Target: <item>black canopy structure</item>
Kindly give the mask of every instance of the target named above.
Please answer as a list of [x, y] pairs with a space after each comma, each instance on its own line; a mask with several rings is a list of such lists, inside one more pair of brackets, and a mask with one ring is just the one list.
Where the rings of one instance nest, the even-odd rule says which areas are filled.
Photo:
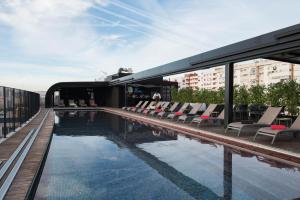
[[53, 107], [55, 103], [54, 92], [60, 92], [60, 96], [65, 102], [63, 103], [67, 104], [67, 99], [81, 99], [87, 102], [91, 97], [91, 93], [93, 93], [93, 97], [96, 104], [99, 106], [120, 107], [121, 106], [127, 105], [127, 87], [140, 87], [147, 88], [150, 90], [157, 90], [157, 88], [160, 88], [161, 94], [165, 101], [170, 100], [165, 93], [170, 93], [170, 87], [177, 87], [177, 82], [164, 81], [162, 77], [161, 78], [157, 78], [140, 81], [135, 82], [131, 84], [110, 85], [110, 80], [105, 81], [83, 82], [60, 82], [53, 85], [47, 90], [45, 98], [45, 107]]
[[225, 65], [225, 126], [232, 121], [233, 89], [233, 73], [234, 63], [260, 58], [270, 59], [298, 64], [300, 64], [300, 24], [295, 25], [259, 36], [236, 43], [213, 50], [186, 58], [150, 69], [133, 74], [110, 81], [109, 85], [117, 85], [133, 83], [161, 77], [181, 73], [210, 68], [222, 65]]
[[54, 105], [53, 104], [51, 97], [52, 92], [63, 86], [66, 87], [80, 86], [82, 84], [87, 84], [86, 86], [88, 87], [99, 84], [103, 87], [115, 88], [115, 92], [107, 91], [109, 93], [116, 94], [116, 90], [123, 91], [122, 95], [110, 95], [110, 98], [115, 97], [120, 98], [115, 101], [125, 101], [126, 105], [126, 98], [124, 98], [124, 92], [129, 84], [143, 84], [156, 82], [166, 76], [186, 72], [210, 68], [222, 65], [225, 65], [225, 125], [231, 122], [233, 113], [232, 109], [233, 101], [233, 83], [234, 63], [260, 58], [270, 59], [280, 61], [300, 64], [300, 24], [288, 27], [249, 39], [229, 45], [196, 55], [173, 62], [136, 73], [128, 75], [98, 83], [94, 82], [59, 83], [54, 85], [47, 91], [46, 100], [46, 106]]

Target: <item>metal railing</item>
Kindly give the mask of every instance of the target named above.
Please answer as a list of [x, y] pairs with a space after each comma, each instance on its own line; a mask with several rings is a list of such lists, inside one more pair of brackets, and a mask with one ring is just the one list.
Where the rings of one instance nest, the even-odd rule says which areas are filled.
[[38, 112], [40, 105], [40, 95], [37, 93], [27, 91], [13, 88], [0, 86], [0, 137], [6, 137], [8, 133], [15, 131], [19, 127], [20, 127], [33, 116]]

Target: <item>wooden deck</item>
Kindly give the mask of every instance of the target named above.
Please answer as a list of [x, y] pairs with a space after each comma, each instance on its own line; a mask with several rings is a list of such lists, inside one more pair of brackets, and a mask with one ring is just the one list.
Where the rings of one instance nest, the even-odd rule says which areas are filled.
[[[50, 111], [41, 129], [28, 153], [18, 172], [5, 197], [5, 199], [25, 199], [27, 194], [29, 190], [32, 186], [33, 181], [37, 175], [39, 169], [47, 149], [52, 135], [52, 131], [54, 123], [54, 112]], [[13, 135], [2, 143], [0, 145], [0, 159], [4, 161], [1, 166], [2, 167], [5, 162], [9, 158], [26, 136], [29, 132], [31, 130], [38, 127], [42, 121], [44, 117], [47, 112], [47, 109], [42, 109], [35, 118], [24, 127], [18, 131]], [[3, 180], [2, 181], [0, 184], [2, 184]]]

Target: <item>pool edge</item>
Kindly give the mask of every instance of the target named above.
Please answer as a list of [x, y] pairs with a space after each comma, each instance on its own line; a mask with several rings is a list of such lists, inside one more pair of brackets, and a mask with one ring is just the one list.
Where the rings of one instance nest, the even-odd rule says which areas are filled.
[[140, 121], [147, 122], [147, 123], [167, 128], [174, 130], [178, 130], [184, 134], [197, 138], [204, 139], [236, 149], [248, 152], [256, 155], [261, 156], [277, 161], [285, 163], [291, 165], [295, 166], [300, 167], [300, 156], [295, 153], [282, 150], [277, 149], [279, 148], [274, 148], [264, 145], [254, 143], [235, 138], [232, 138], [228, 136], [224, 136], [219, 134], [193, 128], [194, 127], [185, 127], [174, 124], [171, 122], [163, 120], [159, 120], [155, 118], [152, 118], [134, 113], [130, 113], [116, 108], [110, 108], [106, 107], [102, 110], [108, 113], [117, 114], [115, 115], [131, 118]]

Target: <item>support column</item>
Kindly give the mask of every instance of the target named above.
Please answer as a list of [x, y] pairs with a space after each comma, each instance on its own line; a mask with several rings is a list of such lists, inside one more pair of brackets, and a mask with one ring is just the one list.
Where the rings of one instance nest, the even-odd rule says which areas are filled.
[[232, 122], [233, 118], [233, 94], [234, 90], [233, 86], [234, 74], [234, 63], [227, 63], [225, 67], [225, 110], [224, 121], [224, 125], [226, 128], [228, 124]]
[[224, 147], [224, 157], [223, 176], [224, 176], [223, 178], [224, 198], [222, 199], [227, 200], [231, 200], [232, 198], [232, 154], [230, 150], [226, 147]]
[[125, 83], [124, 86], [124, 106], [127, 107], [128, 106], [127, 103], [128, 105], [127, 98], [127, 92], [128, 88], [127, 87], [127, 83]]
[[52, 99], [51, 97], [52, 103], [51, 102], [52, 106], [51, 105], [52, 109], [55, 105], [54, 101], [55, 103], [55, 90], [52, 94]]

